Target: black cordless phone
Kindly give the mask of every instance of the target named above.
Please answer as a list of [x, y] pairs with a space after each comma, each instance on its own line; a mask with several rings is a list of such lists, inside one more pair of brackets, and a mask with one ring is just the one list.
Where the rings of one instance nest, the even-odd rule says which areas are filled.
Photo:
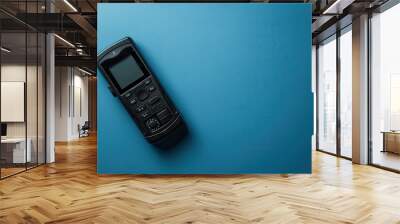
[[135, 47], [131, 38], [127, 37], [119, 41], [98, 55], [98, 67], [109, 83], [109, 88], [114, 96], [118, 97], [141, 131], [146, 139], [151, 143], [160, 146], [174, 144], [168, 142], [171, 138], [174, 141], [181, 138], [186, 132], [186, 126], [180, 114], [172, 102], [167, 95], [157, 79], [152, 73]]

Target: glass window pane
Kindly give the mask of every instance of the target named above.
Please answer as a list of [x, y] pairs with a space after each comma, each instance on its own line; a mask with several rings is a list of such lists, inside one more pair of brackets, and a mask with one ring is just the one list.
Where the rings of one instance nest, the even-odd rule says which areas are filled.
[[[1, 74], [1, 104], [0, 108], [1, 112], [1, 123], [2, 137], [0, 147], [0, 177], [2, 178], [25, 170], [45, 162], [45, 60], [45, 35], [20, 21], [0, 12], [0, 17], [8, 22], [0, 24], [0, 32], [1, 58], [0, 62]], [[10, 9], [11, 14], [22, 15], [25, 13], [43, 13], [45, 10], [45, 0], [36, 1], [0, 1], [0, 7], [4, 7]]]
[[27, 97], [26, 101], [27, 107], [27, 141], [30, 146], [30, 159], [27, 164], [28, 168], [33, 167], [37, 165], [37, 131], [38, 133], [37, 118], [38, 114], [37, 112], [38, 108], [37, 107], [38, 90], [37, 86], [38, 72], [37, 62], [38, 64], [37, 47], [37, 42], [38, 40], [36, 32], [28, 32], [27, 35], [28, 52], [27, 59], [27, 79], [26, 84], [27, 88]]
[[[38, 34], [35, 30], [27, 29], [27, 67], [26, 94], [27, 100], [26, 98], [27, 128], [27, 142], [29, 145], [31, 153], [30, 154], [30, 159], [27, 164], [28, 169], [29, 168], [37, 166], [38, 162], [38, 137], [37, 139], [38, 131]], [[31, 2], [27, 2], [26, 13], [37, 13], [39, 10], [39, 6], [37, 1], [33, 1]]]
[[8, 50], [1, 50], [1, 123], [3, 127], [1, 143], [1, 170], [2, 178], [25, 170], [26, 161], [30, 159], [30, 148], [26, 141], [25, 99], [26, 83], [26, 32], [17, 32], [15, 33], [1, 33], [1, 47]]
[[341, 35], [340, 40], [340, 109], [341, 133], [341, 155], [347, 157], [352, 158], [352, 34], [351, 29]]
[[324, 43], [319, 46], [318, 51], [318, 148], [327, 152], [336, 153], [336, 42], [335, 37], [332, 37], [331, 40]]
[[38, 76], [37, 80], [38, 84], [38, 141], [37, 145], [38, 149], [38, 164], [41, 164], [45, 163], [45, 79], [45, 62], [46, 58], [45, 49], [45, 45], [46, 41], [44, 33], [39, 33], [38, 38]]
[[400, 19], [400, 3], [392, 8], [379, 14], [374, 15], [371, 20], [372, 44], [372, 67], [371, 82], [372, 86], [371, 99], [371, 117], [372, 123], [371, 127], [372, 139], [372, 163], [393, 169], [400, 170], [400, 113], [399, 109], [400, 105], [400, 65], [399, 61], [400, 43], [400, 32], [398, 32], [398, 26]]

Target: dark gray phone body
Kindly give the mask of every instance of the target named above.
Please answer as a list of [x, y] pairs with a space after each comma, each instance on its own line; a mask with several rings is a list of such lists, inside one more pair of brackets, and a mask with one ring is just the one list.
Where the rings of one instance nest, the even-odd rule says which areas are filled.
[[107, 80], [109, 84], [109, 88], [114, 96], [118, 97], [126, 109], [133, 119], [144, 136], [150, 143], [157, 145], [161, 145], [169, 144], [168, 142], [171, 138], [176, 139], [181, 137], [176, 135], [182, 135], [182, 129], [187, 129], [181, 115], [155, 76], [148, 67], [136, 48], [132, 39], [128, 37], [119, 41], [104, 51], [99, 54], [97, 60], [99, 69]]

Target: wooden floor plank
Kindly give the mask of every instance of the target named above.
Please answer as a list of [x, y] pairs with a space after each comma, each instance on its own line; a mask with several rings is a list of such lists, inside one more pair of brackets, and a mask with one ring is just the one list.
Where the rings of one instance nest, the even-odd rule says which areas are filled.
[[56, 163], [42, 166], [0, 181], [0, 223], [159, 223], [311, 223], [400, 223], [400, 175], [368, 166], [355, 165], [348, 161], [318, 152], [313, 152], [313, 174], [309, 175], [180, 175], [159, 175], [155, 176], [137, 175], [96, 175], [96, 138], [92, 136], [78, 141], [56, 144]]

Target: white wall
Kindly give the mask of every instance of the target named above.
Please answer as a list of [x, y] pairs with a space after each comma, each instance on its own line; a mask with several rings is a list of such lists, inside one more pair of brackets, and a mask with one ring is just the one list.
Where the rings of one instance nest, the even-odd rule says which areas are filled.
[[78, 138], [79, 133], [78, 130], [78, 125], [83, 125], [85, 121], [88, 121], [88, 77], [86, 76], [82, 76], [82, 73], [79, 72], [77, 76], [76, 73], [77, 69], [76, 71], [75, 69], [74, 81], [73, 86], [74, 84], [74, 93], [73, 91], [74, 96], [72, 96], [74, 100], [72, 111], [72, 127], [71, 134], [74, 138]]
[[79, 138], [78, 125], [83, 125], [85, 121], [88, 121], [88, 77], [84, 76], [84, 74], [75, 68], [69, 67], [56, 67], [56, 76], [55, 107], [55, 141], [67, 141]]
[[69, 106], [68, 102], [69, 98], [68, 94], [68, 90], [70, 82], [69, 72], [69, 68], [65, 67], [56, 67], [55, 70], [55, 128], [55, 141], [68, 141], [68, 134], [69, 130], [68, 121], [69, 112], [68, 110]]
[[[25, 82], [26, 68], [24, 63], [24, 65], [14, 64], [6, 64], [1, 66], [1, 81], [12, 81]], [[25, 123], [23, 122], [13, 122], [11, 123], [7, 123], [7, 133], [8, 137], [25, 137]], [[7, 108], [1, 108], [1, 110], [5, 110]], [[28, 68], [28, 70], [30, 69], [32, 68]]]
[[1, 110], [1, 123], [8, 122], [24, 122], [25, 120], [24, 116], [25, 108], [25, 82], [9, 82], [1, 81], [1, 108], [5, 108]]

